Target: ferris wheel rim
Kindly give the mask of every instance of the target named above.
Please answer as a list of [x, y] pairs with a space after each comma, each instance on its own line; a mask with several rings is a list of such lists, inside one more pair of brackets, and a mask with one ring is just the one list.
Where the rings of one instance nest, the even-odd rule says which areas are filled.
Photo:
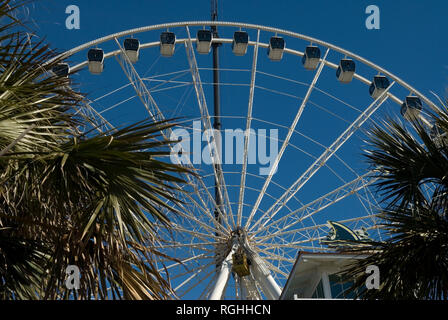
[[[87, 42], [64, 52], [49, 61], [64, 59], [74, 54], [102, 43], [126, 36], [157, 30], [182, 27], [197, 26], [215, 26], [245, 28], [274, 33], [280, 34], [310, 42], [311, 43], [320, 45], [324, 47], [340, 53], [356, 60], [383, 74], [422, 99], [432, 110], [437, 111], [438, 109], [437, 105], [419, 91], [396, 75], [367, 59], [359, 55], [334, 44], [309, 36], [295, 32], [279, 28], [271, 27], [263, 25], [239, 22], [215, 21], [205, 21], [189, 21], [165, 23], [140, 27], [130, 29], [107, 35]], [[152, 43], [155, 46], [161, 42], [157, 41]], [[287, 47], [284, 51], [287, 53]]]

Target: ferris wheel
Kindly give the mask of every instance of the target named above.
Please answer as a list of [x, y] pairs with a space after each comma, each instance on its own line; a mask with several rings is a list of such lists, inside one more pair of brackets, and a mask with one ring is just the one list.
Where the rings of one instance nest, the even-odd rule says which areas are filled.
[[[325, 252], [335, 250], [325, 244], [333, 221], [372, 238], [381, 239], [382, 235], [377, 226], [377, 202], [370, 187], [376, 180], [364, 163], [361, 153], [371, 125], [380, 125], [386, 115], [397, 115], [406, 120], [418, 116], [429, 126], [424, 110], [437, 108], [433, 102], [395, 75], [358, 55], [327, 42], [290, 31], [255, 24], [215, 21], [191, 21], [153, 25], [112, 34], [86, 43], [64, 53], [71, 63], [61, 64], [52, 71], [59, 75], [70, 76], [75, 73], [82, 91], [100, 93], [85, 103], [84, 114], [96, 120], [97, 130], [108, 130], [127, 122], [150, 118], [154, 120], [177, 118], [178, 127], [164, 131], [163, 136], [171, 139], [180, 133], [193, 138], [189, 140], [183, 136], [182, 163], [197, 170], [199, 178], [187, 177], [186, 192], [179, 195], [183, 201], [182, 213], [172, 217], [173, 230], [159, 226], [158, 232], [163, 239], [156, 249], [176, 258], [178, 262], [159, 261], [161, 272], [167, 273], [177, 298], [196, 299], [278, 299], [299, 251]], [[211, 51], [220, 47], [219, 64], [211, 64]]]

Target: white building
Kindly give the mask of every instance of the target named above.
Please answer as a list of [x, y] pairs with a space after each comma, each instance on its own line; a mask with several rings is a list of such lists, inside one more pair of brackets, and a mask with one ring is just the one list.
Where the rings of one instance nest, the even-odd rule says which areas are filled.
[[349, 283], [342, 283], [339, 276], [336, 274], [358, 259], [362, 259], [367, 256], [357, 255], [346, 253], [314, 253], [300, 251], [295, 263], [285, 286], [279, 300], [309, 299], [313, 298], [322, 299], [353, 299], [354, 295], [346, 292], [350, 285]]

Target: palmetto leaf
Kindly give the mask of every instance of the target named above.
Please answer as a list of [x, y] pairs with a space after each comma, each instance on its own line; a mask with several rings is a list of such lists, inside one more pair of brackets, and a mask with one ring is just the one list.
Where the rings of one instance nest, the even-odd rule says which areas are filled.
[[[85, 299], [98, 298], [159, 299], [168, 298], [171, 293], [168, 277], [160, 261], [178, 261], [159, 252], [153, 248], [159, 237], [155, 225], [170, 228], [170, 216], [178, 212], [179, 195], [185, 182], [183, 176], [193, 174], [181, 166], [172, 164], [166, 160], [169, 155], [169, 142], [160, 133], [175, 124], [169, 121], [155, 123], [144, 121], [99, 135], [92, 131], [80, 133], [77, 127], [94, 123], [91, 119], [75, 116], [83, 106], [84, 96], [76, 91], [68, 78], [56, 76], [49, 71], [60, 61], [46, 44], [31, 42], [27, 36], [17, 31], [20, 25], [9, 0], [1, 0], [0, 5], [0, 133], [0, 298], [5, 299]], [[76, 264], [81, 272], [81, 289], [75, 292], [65, 287], [66, 266]]]
[[[368, 258], [360, 260], [341, 273], [345, 280], [356, 279], [351, 289], [358, 293], [360, 297], [368, 299], [448, 299], [448, 181], [448, 148], [443, 136], [431, 136], [427, 127], [417, 119], [411, 122], [411, 129], [403, 124], [392, 119], [387, 119], [382, 127], [376, 125], [371, 132], [370, 143], [366, 155], [372, 169], [376, 171], [379, 181], [376, 185], [382, 196], [384, 208], [380, 216], [384, 222], [380, 227], [390, 236], [383, 242], [369, 242], [367, 247], [351, 250], [355, 253], [368, 254]], [[368, 277], [365, 269], [370, 265], [379, 266], [380, 276], [380, 290], [366, 290], [365, 283]], [[448, 132], [448, 117], [447, 110], [444, 105], [437, 113], [431, 115], [432, 121], [442, 128], [442, 134]]]

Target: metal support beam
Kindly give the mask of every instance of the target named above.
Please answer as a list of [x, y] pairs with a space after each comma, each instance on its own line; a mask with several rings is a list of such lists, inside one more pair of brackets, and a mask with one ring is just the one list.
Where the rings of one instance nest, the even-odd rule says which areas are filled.
[[[313, 79], [307, 91], [306, 95], [297, 111], [296, 115], [288, 131], [287, 135], [277, 156], [274, 163], [271, 168], [268, 176], [257, 199], [248, 219], [246, 225], [247, 229], [250, 225], [250, 223], [256, 213], [261, 202], [271, 181], [273, 176], [277, 169], [279, 163], [285, 150], [288, 145], [294, 131], [311, 95], [312, 92], [319, 78], [325, 64], [326, 59], [330, 50], [331, 49], [327, 49], [323, 59], [321, 59], [319, 66]], [[262, 216], [260, 220], [264, 217]]]
[[271, 273], [259, 255], [251, 250], [249, 253], [249, 256], [252, 262], [251, 267], [251, 271], [254, 277], [261, 287], [263, 292], [268, 299], [273, 300], [278, 300], [281, 293], [281, 289], [276, 282], [272, 276]]
[[246, 237], [245, 236], [241, 244], [243, 248], [247, 253], [248, 257], [251, 261], [251, 274], [255, 280], [260, 285], [263, 292], [266, 297], [271, 300], [278, 300], [281, 294], [281, 289], [272, 276], [270, 271], [267, 267], [263, 260], [256, 251], [251, 248]]
[[319, 157], [288, 189], [265, 213], [270, 215], [271, 220], [275, 215], [306, 183], [319, 169], [327, 163], [327, 162], [339, 149], [352, 135], [355, 131], [361, 127], [370, 117], [387, 99], [387, 93], [396, 82], [392, 82], [390, 86], [374, 101], [370, 104], [364, 112], [334, 141], [332, 145], [325, 150]]
[[[374, 173], [370, 171], [365, 174], [316, 199], [291, 212], [284, 216], [272, 222], [270, 219], [267, 219], [257, 231], [256, 234], [272, 227], [294, 216], [301, 215], [294, 222], [279, 231], [267, 237], [270, 238], [281, 232], [286, 232], [285, 229], [289, 229], [296, 224], [313, 215], [357, 192], [367, 187], [375, 182], [378, 178], [371, 177]], [[271, 221], [271, 224], [267, 223]]]
[[[143, 80], [135, 69], [132, 63], [116, 37], [115, 39], [116, 43], [120, 50], [121, 54], [116, 56], [116, 58], [129, 81], [137, 94], [152, 120], [155, 121], [161, 121], [166, 120], [164, 116]], [[208, 191], [202, 179], [194, 179], [189, 175], [184, 175], [190, 185], [197, 191], [198, 189], [196, 182], [197, 181], [206, 192], [211, 201], [215, 203], [214, 199]], [[162, 133], [162, 135], [165, 139], [169, 140], [173, 131], [169, 128]], [[206, 215], [210, 214], [206, 211], [207, 205], [200, 195], [199, 199], [205, 210]], [[215, 224], [216, 229], [225, 232], [225, 228], [220, 224]], [[188, 167], [193, 169], [192, 163], [188, 161], [187, 166]], [[173, 147], [170, 144], [171, 151]], [[229, 226], [227, 220], [226, 221], [227, 225]], [[199, 192], [197, 192], [198, 196]]]
[[[219, 57], [219, 48], [222, 44], [215, 42], [212, 44], [213, 58], [213, 81], [214, 103], [214, 119], [213, 128], [219, 132], [221, 132], [220, 100]], [[223, 210], [223, 201], [222, 197], [221, 186], [222, 182], [220, 178], [222, 175], [222, 168], [220, 164], [214, 164], [215, 168], [215, 171], [221, 171], [215, 178], [215, 197], [216, 207], [214, 211], [215, 218], [220, 225], [222, 222], [222, 218], [220, 214]], [[211, 20], [215, 22], [218, 18], [218, 0], [212, 0], [211, 9]], [[213, 38], [219, 38], [218, 33], [217, 26], [213, 25], [211, 28]], [[221, 140], [216, 141], [217, 147], [216, 152], [221, 153]], [[218, 159], [222, 159], [222, 154], [218, 154]]]
[[[198, 67], [192, 42], [190, 32], [187, 26], [186, 29], [188, 36], [188, 41], [186, 41], [185, 45], [193, 82], [196, 93], [198, 105], [201, 113], [201, 117], [205, 130], [212, 133], [213, 137], [208, 140], [208, 146], [210, 150], [218, 150], [216, 143], [217, 139], [214, 134], [215, 132], [212, 128], [206, 100], [202, 85]], [[211, 156], [214, 162], [214, 168], [215, 178], [220, 181], [220, 188], [217, 189], [221, 198], [225, 200], [226, 208], [221, 210], [221, 218], [223, 214], [225, 219], [229, 218], [235, 228], [235, 223], [233, 216], [229, 198], [221, 166], [219, 155], [215, 153]]]
[[212, 291], [209, 298], [211, 300], [220, 300], [222, 299], [231, 273], [232, 267], [232, 256], [235, 251], [237, 247], [236, 243], [232, 248], [232, 249], [224, 260], [221, 264], [221, 267], [219, 271], [218, 277], [216, 281], [215, 286]]
[[247, 163], [250, 132], [252, 117], [253, 102], [254, 98], [255, 86], [255, 82], [257, 70], [258, 52], [258, 47], [260, 36], [260, 30], [258, 30], [257, 35], [257, 40], [254, 49], [252, 64], [251, 78], [249, 95], [248, 106], [248, 111], [246, 121], [246, 133], [244, 139], [244, 145], [243, 160], [241, 176], [240, 185], [240, 190], [238, 203], [237, 222], [237, 227], [241, 226], [242, 220], [242, 215], [244, 199], [245, 189], [245, 184], [247, 172]]

